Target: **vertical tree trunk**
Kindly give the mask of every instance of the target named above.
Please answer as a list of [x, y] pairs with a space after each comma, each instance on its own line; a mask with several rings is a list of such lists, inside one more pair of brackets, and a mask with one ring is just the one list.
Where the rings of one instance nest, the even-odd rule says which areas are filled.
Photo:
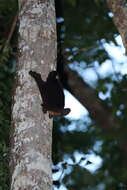
[[113, 19], [116, 26], [122, 38], [123, 43], [125, 48], [126, 56], [127, 54], [127, 1], [125, 0], [107, 0], [107, 3], [109, 8], [112, 12], [114, 14]]
[[12, 177], [11, 180], [11, 190], [52, 190], [51, 156], [52, 128], [52, 120], [48, 118], [48, 114], [44, 115], [42, 111], [41, 104], [41, 98], [37, 87], [35, 82], [28, 73], [31, 70], [41, 73], [43, 80], [45, 80], [49, 72], [55, 67], [56, 55], [56, 34], [55, 11], [54, 0], [19, 0], [20, 9], [19, 18], [20, 23], [19, 30], [19, 50], [17, 66], [16, 79], [16, 86], [13, 99], [14, 99], [12, 109], [12, 121], [11, 150], [10, 169]]

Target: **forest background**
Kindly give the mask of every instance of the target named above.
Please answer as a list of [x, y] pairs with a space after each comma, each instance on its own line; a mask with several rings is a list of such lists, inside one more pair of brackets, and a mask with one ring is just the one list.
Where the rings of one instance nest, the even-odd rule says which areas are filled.
[[[57, 31], [58, 39], [58, 69], [60, 77], [65, 89], [72, 93], [81, 103], [86, 108], [88, 112], [84, 117], [74, 120], [62, 117], [54, 120], [53, 139], [53, 157], [54, 189], [85, 190], [99, 189], [102, 190], [122, 190], [127, 189], [127, 173], [126, 169], [127, 149], [127, 142], [126, 138], [127, 128], [127, 105], [126, 101], [127, 93], [127, 79], [124, 52], [122, 59], [119, 59], [119, 53], [115, 55], [118, 60], [113, 57], [111, 53], [113, 48], [121, 51], [118, 42], [119, 36], [112, 20], [113, 15], [109, 10], [105, 1], [101, 0], [56, 0]], [[17, 40], [17, 26], [10, 39], [10, 32], [13, 26], [14, 19], [18, 9], [17, 0], [1, 0], [0, 5], [0, 190], [9, 190], [9, 174], [8, 170], [9, 154], [9, 139], [11, 116], [11, 100], [16, 64]], [[94, 159], [99, 158], [100, 162], [98, 166], [94, 166], [89, 156], [94, 154]], [[104, 72], [104, 67], [107, 70]], [[88, 168], [95, 168], [91, 170]], [[64, 73], [63, 70], [63, 64], [64, 66]]]

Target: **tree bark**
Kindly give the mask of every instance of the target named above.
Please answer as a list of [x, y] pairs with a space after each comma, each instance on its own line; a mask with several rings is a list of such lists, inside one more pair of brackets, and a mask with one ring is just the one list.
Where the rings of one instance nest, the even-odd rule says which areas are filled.
[[109, 8], [112, 12], [114, 14], [113, 19], [116, 26], [122, 38], [122, 39], [125, 49], [126, 55], [127, 53], [127, 1], [125, 0], [107, 0], [107, 5], [108, 3]]
[[35, 71], [41, 73], [43, 80], [45, 80], [49, 72], [55, 68], [56, 56], [56, 28], [55, 15], [54, 0], [35, 0], [27, 0], [25, 1], [19, 0], [20, 9], [19, 18], [20, 23], [19, 30], [19, 43], [18, 47], [19, 49], [17, 65], [16, 78], [16, 85], [13, 99], [12, 114], [12, 121], [11, 148], [10, 169], [11, 177], [11, 190], [52, 190], [51, 155], [52, 133], [52, 121], [47, 114], [43, 114], [41, 106], [41, 98], [39, 94], [39, 91], [34, 80], [33, 80], [29, 74], [29, 70]]

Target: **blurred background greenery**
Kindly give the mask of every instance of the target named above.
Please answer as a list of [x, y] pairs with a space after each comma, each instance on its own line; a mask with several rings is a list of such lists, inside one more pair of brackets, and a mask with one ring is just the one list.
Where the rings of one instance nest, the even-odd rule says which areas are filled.
[[[58, 63], [59, 67], [62, 67], [61, 63], [76, 70], [86, 83], [92, 87], [98, 98], [104, 101], [105, 109], [110, 108], [112, 120], [114, 120], [114, 128], [106, 130], [102, 127], [93, 119], [89, 113], [77, 119], [69, 117], [54, 119], [53, 140], [53, 167], [54, 189], [83, 190], [127, 190], [127, 172], [126, 168], [127, 152], [127, 143], [126, 139], [127, 129], [127, 103], [126, 99], [127, 95], [127, 75], [125, 63], [126, 59], [123, 55], [120, 60], [119, 54], [115, 50], [116, 47], [120, 52], [122, 48], [117, 39], [119, 39], [118, 33], [112, 21], [112, 14], [108, 9], [104, 0], [56, 0], [57, 31], [58, 39]], [[9, 152], [9, 136], [11, 120], [11, 103], [13, 91], [13, 87], [16, 64], [17, 40], [17, 26], [9, 43], [10, 44], [6, 44], [9, 34], [11, 30], [13, 21], [18, 9], [17, 2], [16, 0], [1, 0], [0, 3], [0, 190], [9, 190], [9, 172], [8, 168]], [[65, 88], [67, 87], [67, 82], [65, 78], [63, 79], [60, 70], [61, 79]], [[111, 51], [114, 51], [114, 53], [117, 59], [113, 58]], [[105, 70], [105, 65], [109, 65], [108, 69]], [[104, 118], [108, 117], [106, 114]]]

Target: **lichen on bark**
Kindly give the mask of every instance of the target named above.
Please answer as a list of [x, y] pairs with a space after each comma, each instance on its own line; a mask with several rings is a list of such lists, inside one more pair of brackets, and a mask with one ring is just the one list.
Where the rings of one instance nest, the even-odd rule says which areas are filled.
[[11, 190], [52, 190], [52, 186], [51, 163], [52, 165], [51, 156], [52, 130], [52, 120], [48, 116], [43, 114], [41, 105], [42, 101], [36, 84], [29, 74], [30, 69], [40, 73], [43, 79], [45, 80], [49, 72], [55, 67], [56, 63], [56, 33], [55, 12], [54, 1], [50, 0], [44, 0], [46, 1], [38, 0], [27, 0], [24, 2], [19, 0], [20, 8], [19, 19], [20, 23], [19, 30], [19, 43], [18, 47], [19, 51], [17, 64], [16, 79], [17, 82], [13, 98], [14, 102], [12, 108], [12, 128], [13, 132], [11, 136], [11, 150], [10, 165], [12, 178], [11, 183]]

